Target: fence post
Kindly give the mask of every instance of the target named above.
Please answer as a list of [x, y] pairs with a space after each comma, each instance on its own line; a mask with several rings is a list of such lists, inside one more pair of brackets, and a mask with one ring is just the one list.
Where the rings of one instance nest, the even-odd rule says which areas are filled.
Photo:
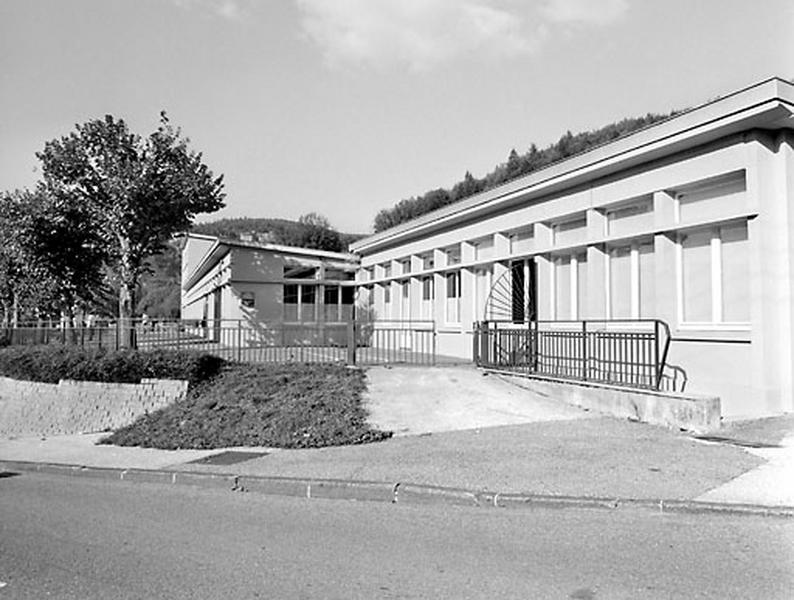
[[356, 328], [354, 319], [347, 322], [347, 364], [352, 366], [356, 364], [356, 339], [355, 332]]
[[242, 362], [242, 325], [241, 320], [238, 319], [238, 333], [237, 337], [238, 357], [238, 362]]
[[661, 386], [663, 371], [663, 365], [660, 365], [660, 349], [659, 320], [654, 320], [654, 345], [655, 349], [654, 356], [655, 382], [655, 389], [659, 390]]
[[582, 379], [586, 381], [588, 378], [588, 360], [587, 351], [588, 347], [587, 342], [587, 321], [583, 320], [582, 323]]

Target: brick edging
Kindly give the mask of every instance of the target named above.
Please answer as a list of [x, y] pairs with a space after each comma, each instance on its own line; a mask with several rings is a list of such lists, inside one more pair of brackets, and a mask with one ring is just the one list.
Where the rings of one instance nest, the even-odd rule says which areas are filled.
[[714, 514], [794, 518], [794, 506], [772, 506], [753, 504], [736, 504], [674, 499], [651, 499], [488, 492], [402, 482], [393, 483], [369, 481], [229, 474], [170, 470], [109, 467], [93, 467], [70, 464], [0, 460], [0, 468], [6, 471], [25, 471], [64, 476], [79, 476], [97, 479], [176, 485], [190, 485], [280, 496], [386, 502], [394, 504], [419, 505], [439, 504], [504, 509], [563, 508], [580, 508], [613, 510], [636, 509], [659, 513]]

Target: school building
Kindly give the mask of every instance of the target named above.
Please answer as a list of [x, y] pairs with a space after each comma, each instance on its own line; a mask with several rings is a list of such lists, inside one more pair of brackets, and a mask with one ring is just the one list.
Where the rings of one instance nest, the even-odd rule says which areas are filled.
[[281, 327], [320, 323], [346, 323], [352, 316], [355, 290], [353, 286], [358, 260], [349, 254], [306, 249], [254, 241], [227, 240], [205, 235], [191, 233], [186, 235], [182, 255], [181, 319], [203, 322], [207, 330], [219, 329], [225, 321], [241, 321], [249, 328], [269, 324]]
[[435, 320], [438, 354], [471, 358], [474, 323], [482, 321], [597, 321], [652, 318], [664, 320], [672, 330], [668, 361], [687, 371], [687, 391], [720, 396], [725, 417], [794, 412], [794, 84], [773, 78], [682, 113], [677, 116], [357, 242], [350, 249], [361, 258], [355, 281], [359, 288], [357, 303], [381, 320]]

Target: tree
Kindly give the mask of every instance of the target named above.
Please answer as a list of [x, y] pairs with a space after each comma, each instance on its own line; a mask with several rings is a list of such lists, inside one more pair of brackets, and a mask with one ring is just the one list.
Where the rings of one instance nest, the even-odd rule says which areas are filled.
[[119, 290], [118, 311], [123, 324], [128, 323], [133, 311], [135, 290], [141, 275], [147, 271], [147, 259], [161, 251], [173, 234], [188, 229], [197, 214], [217, 211], [224, 206], [223, 177], [216, 177], [202, 161], [202, 155], [189, 149], [189, 140], [173, 127], [163, 111], [158, 129], [145, 139], [131, 132], [124, 121], [110, 116], [79, 125], [67, 136], [48, 142], [37, 157], [41, 160], [45, 186], [48, 192], [66, 201], [86, 215], [99, 234], [106, 260]]
[[330, 251], [341, 252], [344, 248], [342, 239], [338, 231], [333, 228], [327, 218], [315, 212], [311, 212], [301, 216], [298, 220], [298, 224], [302, 226], [299, 235], [298, 243], [292, 244], [302, 247]]
[[104, 258], [98, 237], [77, 207], [68, 204], [39, 187], [34, 191], [17, 191], [3, 195], [0, 205], [0, 229], [4, 242], [0, 257], [0, 282], [4, 320], [6, 324], [20, 315], [30, 317], [50, 316], [60, 314], [72, 315], [75, 308], [88, 305], [103, 284], [102, 266]]

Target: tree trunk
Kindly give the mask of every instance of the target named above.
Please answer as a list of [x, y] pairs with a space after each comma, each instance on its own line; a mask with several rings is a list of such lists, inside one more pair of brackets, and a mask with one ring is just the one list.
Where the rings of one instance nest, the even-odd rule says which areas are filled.
[[135, 348], [135, 344], [134, 325], [132, 317], [133, 309], [133, 294], [134, 286], [125, 281], [121, 281], [119, 289], [119, 318], [118, 322], [119, 332], [119, 345], [123, 348]]

